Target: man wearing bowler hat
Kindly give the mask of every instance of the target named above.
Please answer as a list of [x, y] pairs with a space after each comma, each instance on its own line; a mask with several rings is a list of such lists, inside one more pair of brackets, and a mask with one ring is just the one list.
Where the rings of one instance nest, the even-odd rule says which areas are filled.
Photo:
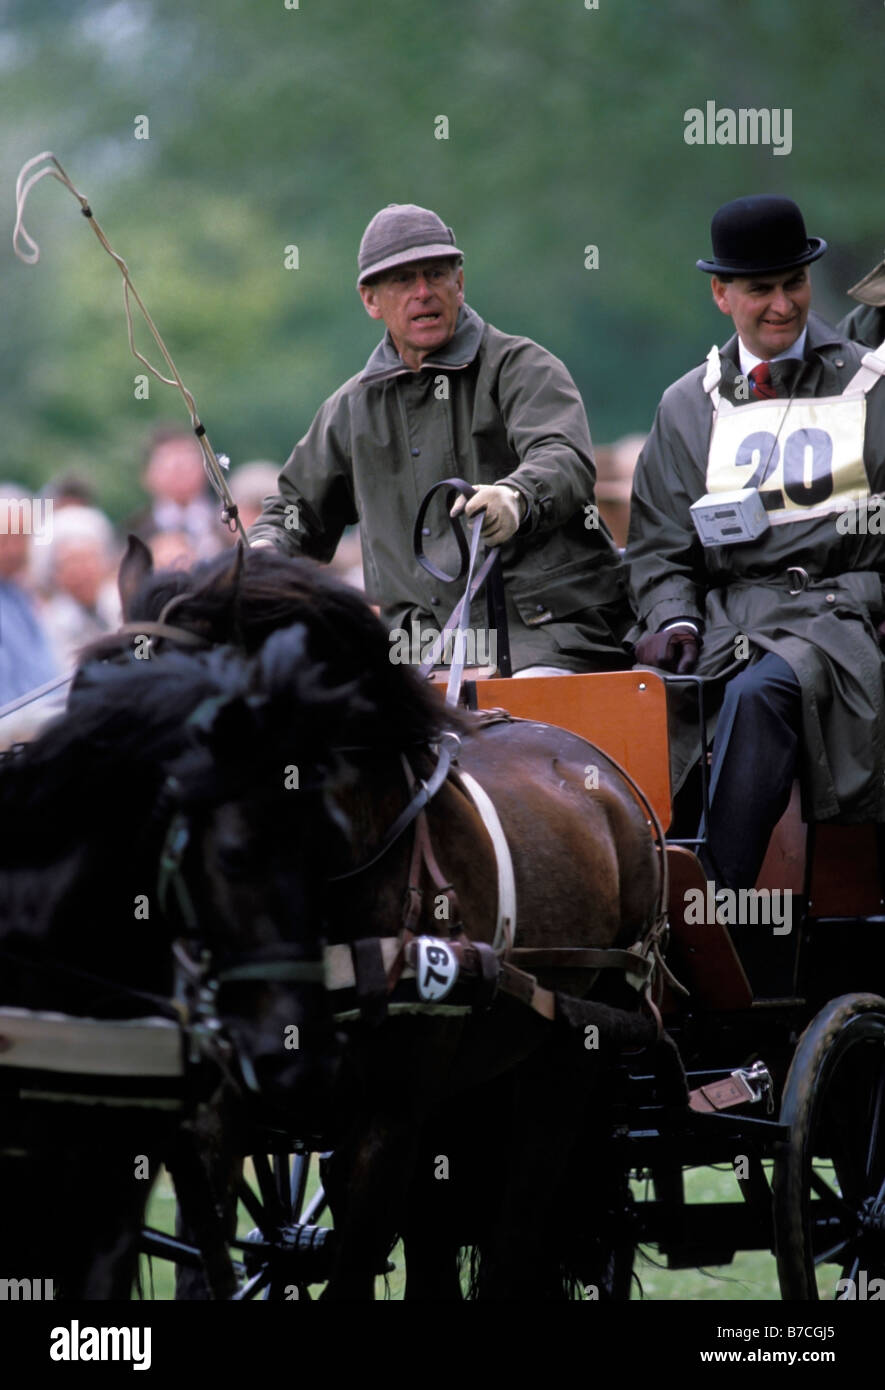
[[[578, 390], [561, 361], [529, 339], [503, 334], [464, 303], [462, 256], [451, 229], [432, 211], [410, 204], [391, 204], [371, 219], [360, 245], [358, 288], [366, 312], [387, 330], [363, 369], [324, 403], [279, 475], [278, 490], [248, 534], [255, 543], [273, 544], [288, 553], [330, 561], [345, 526], [360, 521], [367, 590], [393, 633], [440, 631], [460, 595], [427, 573], [414, 559], [412, 535], [418, 504], [431, 485], [458, 475], [477, 488], [465, 508], [468, 517], [484, 507], [483, 538], [500, 548], [514, 674], [619, 669], [631, 663], [622, 641], [632, 619], [624, 567], [594, 503], [595, 470], [586, 415]], [[424, 549], [449, 574], [458, 569], [458, 556], [443, 507], [428, 513]], [[471, 609], [471, 627], [487, 628], [485, 601], [481, 598]]]
[[[636, 644], [637, 664], [711, 678], [710, 703], [721, 700], [713, 747], [708, 875], [730, 889], [754, 886], [773, 828], [787, 805], [794, 776], [800, 775], [805, 819], [885, 820], [885, 711], [880, 641], [884, 626], [885, 537], [865, 527], [872, 494], [885, 490], [885, 361], [861, 368], [862, 351], [811, 312], [810, 265], [827, 250], [823, 239], [807, 236], [800, 208], [784, 197], [742, 197], [720, 208], [712, 220], [713, 257], [696, 263], [711, 279], [714, 302], [734, 323], [736, 335], [666, 390], [635, 473], [627, 554], [642, 632]], [[686, 725], [674, 743], [674, 781], [679, 786], [697, 752], [696, 737]]]

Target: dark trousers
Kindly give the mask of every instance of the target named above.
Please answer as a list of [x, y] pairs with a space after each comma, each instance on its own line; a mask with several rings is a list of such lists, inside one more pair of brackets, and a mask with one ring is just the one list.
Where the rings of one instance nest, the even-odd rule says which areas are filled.
[[801, 688], [789, 664], [770, 652], [758, 662], [728, 682], [714, 740], [710, 781], [710, 814], [707, 835], [709, 854], [700, 856], [708, 875], [724, 888], [749, 888], [755, 886], [773, 829], [786, 808], [796, 771], [801, 723]]

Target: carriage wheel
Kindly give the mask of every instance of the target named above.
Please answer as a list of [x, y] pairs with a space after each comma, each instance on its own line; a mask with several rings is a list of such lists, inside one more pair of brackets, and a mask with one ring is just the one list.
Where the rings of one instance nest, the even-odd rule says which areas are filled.
[[[321, 1184], [307, 1201], [310, 1152], [293, 1146], [286, 1139], [274, 1153], [262, 1152], [251, 1157], [254, 1182], [240, 1170], [226, 1208], [229, 1216], [222, 1222], [228, 1231], [249, 1225], [253, 1228], [227, 1241], [217, 1219], [209, 1232], [216, 1271], [220, 1271], [214, 1297], [242, 1301], [258, 1298], [283, 1301], [310, 1298], [309, 1286], [325, 1282], [331, 1269], [333, 1230], [316, 1224], [328, 1207]], [[197, 1237], [172, 1237], [148, 1228], [142, 1232], [141, 1249], [153, 1257], [171, 1260], [176, 1266], [176, 1298], [201, 1300], [211, 1296], [206, 1281], [205, 1267], [210, 1246], [201, 1246]]]
[[775, 1156], [773, 1179], [774, 1223], [779, 1280], [783, 1300], [814, 1300], [852, 1295], [840, 1280], [853, 1280], [854, 1296], [863, 1298], [869, 1280], [885, 1276], [885, 999], [871, 994], [848, 994], [831, 1001], [813, 1020], [800, 1039], [784, 1088], [781, 1121], [790, 1127], [790, 1139]]
[[237, 1302], [257, 1298], [279, 1301], [311, 1298], [309, 1287], [326, 1281], [331, 1271], [334, 1235], [331, 1227], [318, 1225], [318, 1219], [328, 1209], [325, 1193], [321, 1184], [306, 1203], [310, 1158], [309, 1151], [299, 1149], [291, 1156], [287, 1147], [269, 1155], [263, 1153], [252, 1156], [255, 1185], [242, 1174], [237, 1185], [236, 1197], [254, 1227], [243, 1237], [238, 1237], [231, 1243], [241, 1259], [234, 1267], [243, 1282], [232, 1298]]

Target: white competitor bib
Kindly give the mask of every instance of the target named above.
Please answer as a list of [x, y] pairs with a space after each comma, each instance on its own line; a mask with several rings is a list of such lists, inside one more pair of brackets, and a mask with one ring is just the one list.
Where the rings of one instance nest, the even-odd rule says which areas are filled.
[[757, 488], [772, 526], [832, 514], [864, 505], [871, 495], [863, 457], [867, 391], [881, 375], [879, 352], [865, 356], [863, 366], [841, 396], [764, 400], [737, 407], [719, 397], [720, 366], [717, 348], [710, 352], [704, 388], [711, 396], [715, 414], [707, 465], [706, 487], [709, 494]]

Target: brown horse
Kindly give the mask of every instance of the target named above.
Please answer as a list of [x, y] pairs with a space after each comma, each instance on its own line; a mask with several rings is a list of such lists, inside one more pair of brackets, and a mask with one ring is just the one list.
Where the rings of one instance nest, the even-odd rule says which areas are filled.
[[[326, 1181], [336, 1229], [336, 1265], [325, 1296], [368, 1299], [396, 1233], [406, 1238], [408, 1297], [458, 1297], [457, 1248], [470, 1243], [482, 1252], [476, 1287], [482, 1297], [562, 1297], [563, 1273], [586, 1281], [596, 1270], [587, 1248], [576, 1253], [568, 1213], [584, 1200], [590, 1170], [576, 1175], [575, 1164], [586, 1129], [591, 1082], [604, 1082], [606, 1057], [652, 1042], [656, 1032], [620, 971], [603, 971], [594, 1002], [582, 1000], [598, 973], [582, 962], [571, 970], [536, 969], [535, 1008], [525, 1000], [534, 990], [511, 971], [514, 988], [483, 1007], [405, 1005], [411, 1012], [388, 1013], [378, 995], [376, 942], [402, 937], [405, 900], [412, 933], [490, 944], [496, 935], [498, 866], [488, 831], [458, 772], [474, 777], [496, 806], [513, 859], [517, 909], [516, 945], [521, 948], [626, 947], [648, 936], [659, 909], [659, 861], [645, 809], [612, 762], [580, 738], [551, 726], [505, 720], [490, 723], [451, 710], [407, 668], [391, 664], [387, 633], [359, 596], [311, 564], [261, 550], [209, 562], [190, 573], [151, 574], [144, 550], [131, 546], [120, 575], [128, 627], [102, 649], [122, 651], [144, 631], [174, 642], [176, 629], [256, 650], [278, 626], [299, 622], [308, 633], [303, 661], [314, 668], [316, 683], [355, 688], [348, 716], [330, 735], [330, 751], [351, 764], [350, 782], [336, 795], [337, 823], [348, 823], [350, 845], [324, 886], [324, 933], [329, 948], [361, 943], [368, 965], [329, 999], [349, 1040], [335, 1098], [334, 1151]], [[431, 779], [441, 737], [447, 730], [461, 739], [455, 766], [425, 810], [431, 857], [415, 858], [412, 827], [369, 864], [411, 796], [404, 759], [414, 779]], [[525, 1218], [542, 1190], [547, 1205], [563, 1214], [558, 1228]], [[423, 866], [436, 856], [445, 883], [429, 879]]]

